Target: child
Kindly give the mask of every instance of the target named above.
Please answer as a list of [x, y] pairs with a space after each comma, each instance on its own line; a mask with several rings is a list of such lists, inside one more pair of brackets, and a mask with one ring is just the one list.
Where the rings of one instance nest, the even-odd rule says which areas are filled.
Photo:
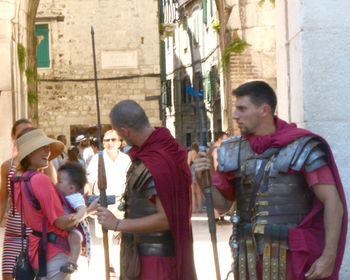
[[[73, 213], [67, 206], [63, 204], [64, 210], [71, 215], [71, 220], [74, 220], [76, 226], [86, 217], [87, 213], [97, 205], [97, 201], [91, 204], [87, 210], [84, 198], [81, 193], [86, 183], [86, 173], [84, 168], [79, 163], [73, 162], [68, 162], [60, 167], [58, 170], [58, 182], [56, 186], [59, 191], [64, 195], [67, 202], [75, 212]], [[69, 228], [68, 241], [70, 249], [71, 255], [66, 265], [61, 267], [61, 271], [67, 273], [73, 273], [77, 268], [77, 261], [81, 252], [81, 244], [84, 239], [81, 231], [75, 227]]]

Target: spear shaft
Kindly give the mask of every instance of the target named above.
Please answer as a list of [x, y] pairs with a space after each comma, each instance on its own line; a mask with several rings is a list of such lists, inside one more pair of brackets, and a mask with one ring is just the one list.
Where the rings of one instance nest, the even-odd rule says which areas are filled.
[[[209, 231], [212, 245], [214, 260], [216, 275], [217, 280], [221, 280], [220, 270], [219, 265], [219, 261], [217, 245], [216, 227], [215, 220], [213, 201], [211, 189], [211, 177], [208, 170], [205, 174], [205, 185], [203, 189], [202, 189], [206, 199], [207, 211]], [[195, 67], [194, 63], [193, 42], [193, 37], [191, 29], [187, 26], [187, 31], [189, 38], [190, 43], [191, 57], [193, 76], [193, 86], [195, 93], [195, 101], [197, 114], [199, 131], [200, 137], [201, 148], [206, 147], [206, 140], [204, 140], [203, 135], [202, 122], [199, 103], [199, 95], [198, 97], [199, 91], [198, 84], [196, 80]], [[194, 201], [191, 203], [195, 203]]]
[[[97, 111], [98, 131], [99, 139], [98, 164], [98, 186], [100, 194], [99, 202], [101, 206], [107, 208], [106, 187], [106, 176], [104, 163], [103, 156], [102, 146], [101, 142], [102, 138], [101, 128], [100, 113], [99, 98], [98, 89], [96, 61], [95, 49], [94, 30], [92, 25], [91, 27], [92, 46], [93, 52], [94, 76], [95, 85], [96, 99]], [[105, 260], [105, 274], [106, 280], [110, 280], [109, 270], [110, 264], [109, 257], [108, 234], [108, 230], [102, 227], [103, 237], [104, 256]]]

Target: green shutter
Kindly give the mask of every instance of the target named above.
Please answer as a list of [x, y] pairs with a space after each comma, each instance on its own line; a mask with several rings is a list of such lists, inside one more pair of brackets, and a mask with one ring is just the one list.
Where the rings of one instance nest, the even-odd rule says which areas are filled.
[[164, 23], [164, 17], [163, 4], [163, 0], [159, 0], [159, 9], [160, 23]]
[[160, 60], [161, 66], [160, 64], [161, 70], [161, 78], [162, 82], [165, 82], [166, 80], [166, 58], [165, 47], [165, 43], [162, 39], [160, 42]]
[[41, 24], [35, 26], [35, 36], [43, 36], [43, 39], [37, 47], [37, 67], [50, 67], [49, 43], [49, 28], [48, 24]]
[[207, 24], [207, 0], [202, 0], [203, 12], [203, 23], [206, 24]]
[[216, 85], [217, 74], [216, 67], [212, 67], [211, 71], [210, 72], [210, 82], [211, 92], [212, 100], [216, 98], [217, 98]]

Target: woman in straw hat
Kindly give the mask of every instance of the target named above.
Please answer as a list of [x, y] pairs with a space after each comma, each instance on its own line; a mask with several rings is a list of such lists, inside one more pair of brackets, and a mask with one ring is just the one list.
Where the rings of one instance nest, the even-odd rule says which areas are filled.
[[[15, 172], [18, 164], [17, 157], [18, 153], [15, 141], [19, 134], [26, 128], [33, 127], [32, 123], [27, 119], [23, 118], [16, 121], [13, 125], [11, 131], [11, 138], [14, 143], [12, 153], [12, 157], [1, 164], [1, 174], [0, 197], [0, 223], [2, 222], [7, 211], [9, 209], [6, 223], [2, 255], [2, 280], [13, 280], [13, 268], [16, 262], [16, 258], [20, 253], [22, 241], [22, 237], [21, 218], [16, 208], [12, 207], [12, 203], [10, 187], [10, 179]], [[51, 161], [49, 167], [44, 170], [53, 182], [57, 182], [57, 175]], [[26, 236], [32, 231], [28, 228], [26, 228]], [[26, 246], [26, 240], [24, 240], [24, 246]]]
[[14, 183], [14, 198], [16, 207], [18, 210], [22, 209], [23, 219], [26, 225], [30, 227], [34, 232], [30, 234], [28, 250], [30, 261], [33, 269], [41, 271], [39, 265], [39, 243], [41, 239], [41, 233], [46, 230], [48, 234], [48, 242], [42, 247], [46, 247], [47, 276], [41, 279], [70, 279], [70, 275], [60, 272], [60, 267], [67, 262], [69, 251], [67, 243], [67, 228], [73, 226], [74, 222], [70, 220], [70, 215], [65, 215], [60, 199], [53, 185], [48, 176], [39, 172], [35, 172], [30, 178], [30, 182], [33, 195], [40, 205], [39, 211], [33, 206], [33, 202], [28, 195], [28, 189], [23, 182], [23, 178], [28, 177], [31, 172], [48, 167], [48, 162], [60, 154], [63, 150], [64, 146], [61, 142], [46, 136], [41, 129], [28, 128], [23, 130], [16, 142], [18, 149], [18, 159], [19, 163], [16, 176], [22, 179]]

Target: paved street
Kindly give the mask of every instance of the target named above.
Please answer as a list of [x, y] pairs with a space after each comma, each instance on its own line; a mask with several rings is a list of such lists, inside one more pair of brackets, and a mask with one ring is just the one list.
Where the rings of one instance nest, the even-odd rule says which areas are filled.
[[[200, 280], [216, 280], [212, 250], [212, 246], [210, 242], [210, 236], [208, 231], [207, 220], [204, 214], [197, 214], [192, 218], [194, 238], [194, 244], [195, 262], [198, 278]], [[79, 272], [74, 274], [72, 278], [73, 280], [84, 279], [104, 279], [104, 257], [101, 239], [94, 237], [92, 251], [92, 260], [89, 269], [85, 258], [81, 257], [79, 263]], [[221, 225], [217, 227], [218, 248], [221, 273], [221, 278], [224, 279], [230, 268], [231, 262], [231, 255], [228, 243], [232, 228], [232, 225]], [[0, 242], [3, 243], [4, 227], [0, 227]], [[112, 258], [118, 254], [116, 251], [117, 246], [113, 245], [114, 249], [112, 253]], [[0, 255], [2, 255], [2, 245], [0, 251]]]

